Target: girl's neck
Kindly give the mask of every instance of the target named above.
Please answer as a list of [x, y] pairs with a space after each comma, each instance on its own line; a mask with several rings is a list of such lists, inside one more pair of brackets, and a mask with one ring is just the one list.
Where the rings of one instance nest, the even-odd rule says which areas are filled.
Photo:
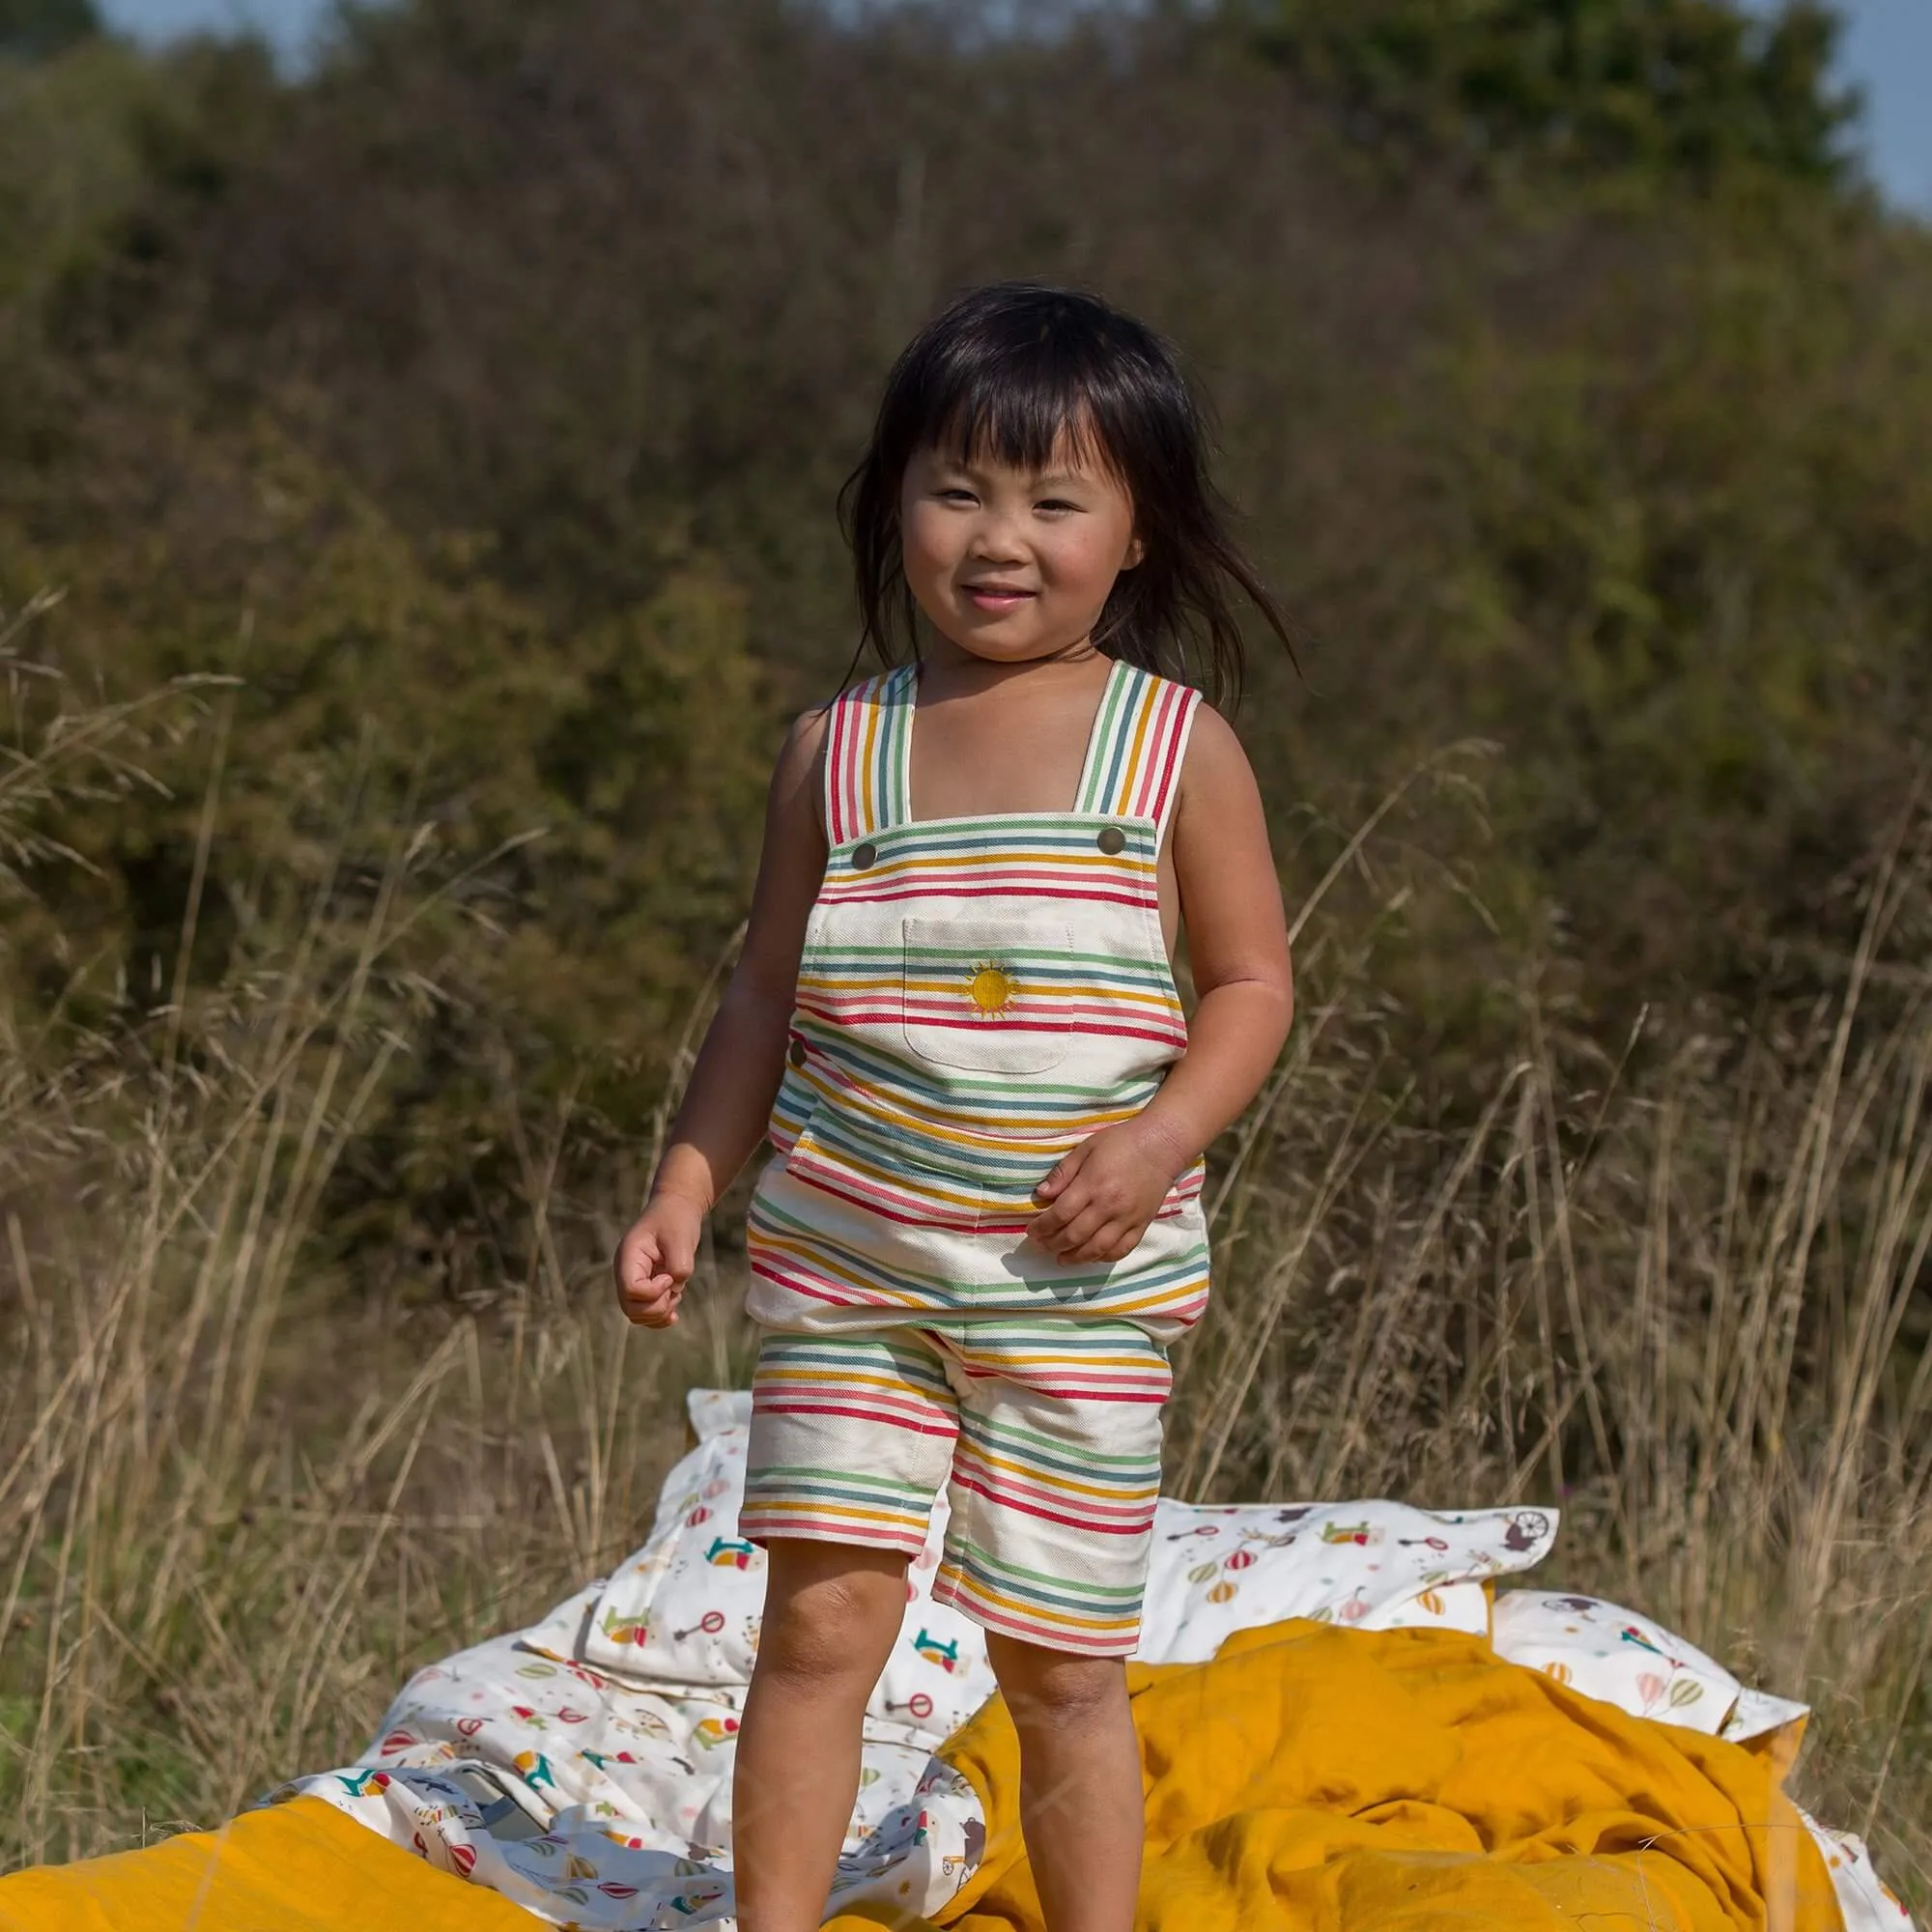
[[931, 697], [964, 696], [1005, 686], [1023, 676], [1083, 684], [1091, 680], [1096, 670], [1104, 674], [1111, 663], [1093, 645], [1091, 634], [1055, 652], [1016, 661], [1003, 661], [979, 656], [941, 635], [932, 639], [923, 657], [918, 675], [921, 689]]

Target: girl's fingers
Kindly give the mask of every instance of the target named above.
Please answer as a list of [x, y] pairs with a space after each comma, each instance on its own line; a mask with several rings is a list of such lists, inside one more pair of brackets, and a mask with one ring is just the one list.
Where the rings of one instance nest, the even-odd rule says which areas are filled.
[[1064, 1194], [1050, 1206], [1039, 1212], [1033, 1218], [1032, 1229], [1036, 1241], [1053, 1251], [1062, 1243], [1069, 1227], [1087, 1208], [1085, 1189], [1076, 1189], [1071, 1193]]
[[1082, 1251], [1105, 1224], [1105, 1217], [1098, 1208], [1088, 1208], [1075, 1214], [1065, 1228], [1053, 1242], [1051, 1250], [1060, 1261], [1070, 1262], [1084, 1258]]
[[1133, 1219], [1123, 1220], [1108, 1216], [1084, 1239], [1077, 1252], [1064, 1258], [1080, 1264], [1096, 1263], [1111, 1264], [1126, 1259], [1139, 1244], [1146, 1233], [1148, 1223]]
[[1104, 1260], [1118, 1232], [1111, 1223], [1103, 1221], [1081, 1239], [1076, 1249], [1065, 1258], [1071, 1263], [1088, 1264]]
[[680, 1296], [680, 1284], [668, 1273], [656, 1273], [627, 1285], [621, 1294], [620, 1299], [628, 1319], [642, 1325], [660, 1325], [665, 1308], [674, 1308]]
[[617, 1261], [617, 1270], [620, 1286], [628, 1292], [641, 1291], [660, 1270], [660, 1261], [656, 1241], [647, 1235], [640, 1235], [635, 1232], [620, 1246]]
[[1060, 1160], [1036, 1188], [1036, 1199], [1052, 1202], [1075, 1176], [1084, 1162], [1091, 1142], [1082, 1142]]

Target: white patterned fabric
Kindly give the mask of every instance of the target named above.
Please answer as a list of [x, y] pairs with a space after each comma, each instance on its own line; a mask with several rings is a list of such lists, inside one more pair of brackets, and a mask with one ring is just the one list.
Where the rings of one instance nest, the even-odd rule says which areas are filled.
[[1753, 1691], [1703, 1652], [1652, 1620], [1612, 1602], [1592, 1597], [1516, 1590], [1497, 1596], [1492, 1614], [1492, 1642], [1498, 1656], [1548, 1674], [1564, 1685], [1647, 1718], [1739, 1742], [1774, 1731], [1804, 1716], [1806, 1707]]
[[[283, 1786], [273, 1797], [317, 1796], [429, 1862], [498, 1891], [545, 1921], [588, 1932], [667, 1932], [733, 1925], [729, 1796], [738, 1715], [754, 1643], [762, 1558], [743, 1567], [713, 1562], [700, 1504], [727, 1513], [743, 1474], [748, 1395], [701, 1390], [690, 1399], [699, 1444], [667, 1478], [651, 1541], [606, 1581], [591, 1582], [528, 1631], [493, 1639], [419, 1671], [403, 1690], [358, 1764]], [[1300, 1614], [1365, 1628], [1484, 1628], [1487, 1579], [1538, 1561], [1556, 1530], [1550, 1514], [1508, 1509], [1432, 1514], [1389, 1502], [1201, 1507], [1162, 1501], [1158, 1547], [1142, 1654], [1161, 1662], [1205, 1660], [1231, 1632]], [[922, 1588], [916, 1572], [903, 1640], [867, 1718], [861, 1788], [847, 1833], [832, 1906], [933, 1915], [958, 1894], [984, 1851], [984, 1823], [970, 1786], [929, 1750], [992, 1687], [978, 1631], [963, 1620], [949, 1670], [922, 1654], [937, 1615]], [[1803, 1720], [1805, 1707], [1747, 1690], [1662, 1626], [1597, 1599], [1518, 1590], [1496, 1600], [1497, 1654], [1539, 1668], [1566, 1662], [1575, 1688], [1638, 1715], [1711, 1728], [1706, 1718], [1729, 1697], [1720, 1734], [1738, 1740]], [[1848, 1932], [1909, 1932], [1911, 1918], [1878, 1879], [1862, 1842], [1804, 1819], [1831, 1869]], [[1677, 1662], [1662, 1694], [1635, 1680], [1619, 1650], [1653, 1657]], [[1614, 1667], [1592, 1674], [1554, 1636], [1607, 1650]], [[718, 1631], [696, 1628], [712, 1609], [726, 1617]], [[1695, 1672], [1697, 1697], [1668, 1691]]]
[[1487, 1579], [1529, 1568], [1546, 1554], [1557, 1529], [1554, 1514], [1537, 1510], [1492, 1510], [1435, 1514], [1387, 1500], [1336, 1504], [1199, 1506], [1163, 1499], [1158, 1507], [1140, 1657], [1149, 1662], [1206, 1662], [1236, 1630], [1300, 1616], [1371, 1631], [1406, 1626], [1489, 1632]]
[[[757, 1647], [765, 1582], [765, 1553], [738, 1538], [735, 1525], [744, 1484], [751, 1397], [740, 1394], [728, 1407], [709, 1399], [692, 1408], [700, 1442], [667, 1476], [650, 1540], [617, 1569], [584, 1609], [565, 1606], [523, 1638], [528, 1646], [636, 1687], [742, 1687], [750, 1677]], [[867, 1711], [880, 1733], [931, 1747], [950, 1735], [995, 1689], [982, 1631], [954, 1610], [932, 1603], [929, 1586], [947, 1527], [946, 1497], [937, 1500], [925, 1547], [912, 1565], [907, 1609], [901, 1633]]]

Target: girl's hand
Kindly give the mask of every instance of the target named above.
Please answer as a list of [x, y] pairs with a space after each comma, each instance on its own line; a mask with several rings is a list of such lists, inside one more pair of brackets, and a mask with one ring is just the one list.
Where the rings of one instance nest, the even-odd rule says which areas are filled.
[[655, 1195], [621, 1242], [612, 1264], [619, 1304], [626, 1318], [637, 1325], [660, 1330], [674, 1323], [686, 1281], [693, 1271], [704, 1215], [696, 1202], [675, 1195]]
[[1035, 1190], [1036, 1198], [1045, 1205], [1031, 1224], [1030, 1236], [1062, 1264], [1123, 1261], [1138, 1244], [1186, 1164], [1138, 1119], [1101, 1129], [1068, 1152]]

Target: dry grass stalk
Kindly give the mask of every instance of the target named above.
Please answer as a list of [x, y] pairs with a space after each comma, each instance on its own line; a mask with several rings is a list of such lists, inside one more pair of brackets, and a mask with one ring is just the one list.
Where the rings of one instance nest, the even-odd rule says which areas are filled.
[[[373, 1297], [326, 1254], [330, 1187], [368, 1095], [411, 1037], [382, 964], [439, 887], [423, 840], [404, 838], [372, 895], [322, 891], [290, 956], [214, 992], [186, 985], [127, 1034], [48, 1065], [37, 1041], [6, 1034], [0, 1090], [8, 1190], [0, 1316], [0, 1859], [70, 1859], [221, 1817], [286, 1775], [352, 1756], [411, 1666], [540, 1610], [639, 1536], [654, 1480], [681, 1439], [680, 1389], [743, 1377], [748, 1339], [710, 1254], [685, 1329], [644, 1346], [611, 1309], [605, 1261], [631, 1199], [567, 1200], [557, 1187], [572, 1121], [526, 1121], [505, 1066], [499, 1127], [516, 1145], [532, 1264], [507, 1280], [477, 1259], [453, 1298], [411, 1310]], [[1873, 976], [1901, 909], [1923, 901], [1926, 851], [1904, 831], [1871, 884], [1865, 938], [1836, 1004], [1728, 1052], [1691, 1037], [1639, 1074], [1589, 1061], [1526, 999], [1520, 1056], [1493, 1067], [1488, 1097], [1459, 1132], [1422, 1125], [1377, 1038], [1373, 946], [1307, 948], [1305, 1018], [1276, 1078], [1235, 1136], [1212, 1193], [1223, 1262], [1216, 1312], [1184, 1352], [1170, 1467], [1188, 1494], [1401, 1494], [1431, 1506], [1544, 1497], [1569, 1513], [1553, 1574], [1641, 1605], [1774, 1688], [1812, 1697], [1820, 1710], [1801, 1793], [1830, 1819], [1869, 1827], [1892, 1882], [1932, 1897], [1932, 1762], [1923, 1680], [1932, 1622], [1932, 1367], [1921, 1299], [1932, 1224], [1932, 1005], [1924, 973]], [[681, 1081], [705, 1011], [701, 1004], [670, 1059]], [[216, 834], [217, 753], [200, 856]]]

